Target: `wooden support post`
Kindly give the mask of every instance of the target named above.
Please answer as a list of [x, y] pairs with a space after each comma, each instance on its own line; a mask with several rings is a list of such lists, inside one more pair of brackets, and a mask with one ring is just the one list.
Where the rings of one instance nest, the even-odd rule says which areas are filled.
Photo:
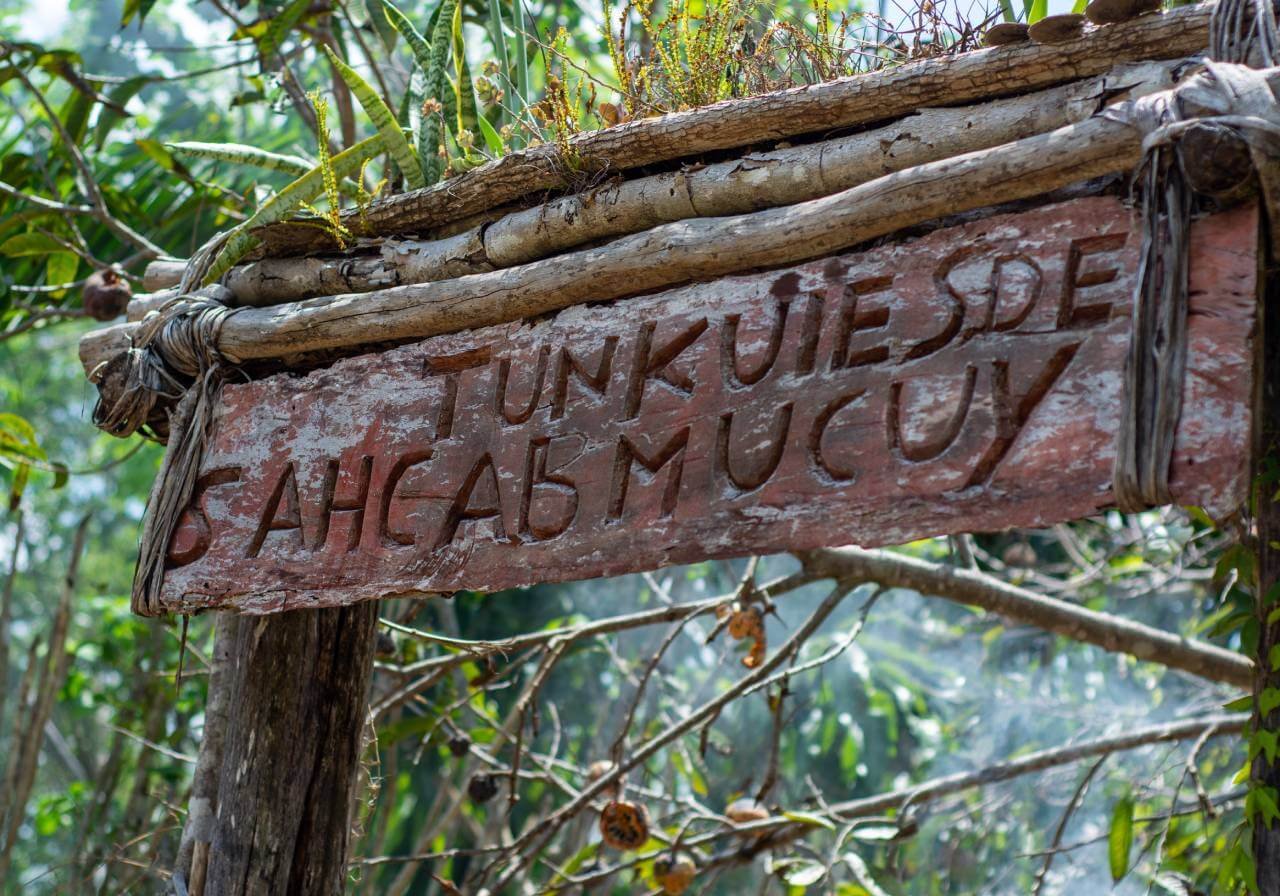
[[[1272, 611], [1280, 604], [1270, 598], [1280, 595], [1280, 501], [1275, 500], [1280, 483], [1275, 477], [1280, 468], [1280, 260], [1264, 234], [1260, 251], [1265, 252], [1260, 307], [1261, 337], [1258, 341], [1259, 365], [1255, 443], [1257, 582], [1255, 599], [1259, 626], [1256, 660], [1255, 704], [1252, 732], [1268, 732], [1274, 738], [1280, 730], [1280, 709], [1263, 714], [1261, 697], [1268, 688], [1280, 688], [1280, 672], [1273, 668], [1269, 655], [1280, 643], [1280, 620], [1267, 623]], [[1268, 821], [1260, 804], [1253, 820], [1252, 841], [1259, 893], [1263, 896], [1280, 895], [1280, 821]], [[1270, 760], [1264, 751], [1254, 759], [1252, 788], [1269, 787], [1273, 794], [1280, 790], [1280, 755]], [[1275, 209], [1268, 209], [1263, 231], [1276, 228]]]
[[378, 601], [335, 609], [299, 610], [269, 617], [240, 619], [231, 648], [227, 728], [218, 792], [218, 807], [210, 844], [203, 893], [221, 896], [331, 896], [344, 890], [354, 791], [357, 785], [362, 736], [367, 720], [367, 694], [372, 671]]

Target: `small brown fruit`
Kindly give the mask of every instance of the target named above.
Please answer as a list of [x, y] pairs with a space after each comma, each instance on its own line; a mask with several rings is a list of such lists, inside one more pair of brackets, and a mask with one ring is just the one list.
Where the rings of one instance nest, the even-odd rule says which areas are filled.
[[983, 42], [987, 47], [996, 47], [1012, 45], [1024, 42], [1029, 40], [1027, 24], [1014, 22], [1003, 22], [991, 26], [984, 35]]
[[451, 738], [448, 742], [448, 749], [453, 756], [460, 758], [466, 755], [469, 751], [472, 742], [468, 736], [460, 734]]
[[1002, 554], [1002, 561], [1008, 566], [1012, 567], [1031, 568], [1036, 566], [1038, 558], [1034, 548], [1026, 542], [1017, 542], [1006, 547]]
[[619, 800], [608, 802], [601, 813], [600, 828], [605, 843], [620, 850], [632, 850], [640, 848], [648, 839], [649, 833], [647, 810], [641, 805]]
[[725, 816], [735, 823], [741, 825], [763, 820], [769, 818], [770, 813], [766, 808], [754, 799], [742, 798], [731, 803], [725, 810]]
[[82, 292], [82, 303], [85, 310], [90, 316], [99, 321], [109, 321], [121, 315], [126, 309], [131, 296], [131, 290], [128, 284], [114, 269], [104, 269], [93, 274], [86, 280]]
[[739, 610], [732, 615], [728, 624], [728, 632], [733, 639], [741, 639], [754, 636], [763, 628], [763, 619], [759, 609], [752, 607]]
[[1077, 38], [1081, 36], [1086, 18], [1080, 14], [1060, 14], [1043, 18], [1029, 26], [1028, 33], [1031, 39], [1038, 43], [1046, 44], [1063, 43]]
[[384, 631], [378, 631], [376, 638], [375, 651], [378, 656], [394, 656], [397, 652], [397, 646], [393, 637], [388, 633]]
[[697, 872], [696, 865], [689, 856], [682, 854], [674, 858], [662, 858], [655, 861], [654, 868], [655, 877], [662, 889], [663, 893], [669, 896], [681, 896], [689, 887]]
[[498, 790], [498, 784], [495, 775], [484, 773], [472, 775], [467, 788], [469, 797], [476, 803], [483, 804], [495, 796]]
[[1092, 0], [1085, 9], [1084, 14], [1090, 22], [1097, 25], [1116, 24], [1159, 11], [1163, 0]]

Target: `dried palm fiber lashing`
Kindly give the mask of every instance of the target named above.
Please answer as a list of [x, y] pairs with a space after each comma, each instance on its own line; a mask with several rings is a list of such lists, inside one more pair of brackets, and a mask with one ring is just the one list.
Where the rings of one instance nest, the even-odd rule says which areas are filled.
[[[1139, 282], [1133, 305], [1133, 324], [1126, 362], [1114, 476], [1114, 492], [1118, 507], [1129, 512], [1172, 502], [1168, 473], [1181, 409], [1187, 355], [1188, 261], [1193, 194], [1177, 139], [1191, 127], [1223, 129], [1247, 143], [1259, 174], [1271, 168], [1266, 161], [1280, 157], [1280, 108], [1265, 73], [1242, 63], [1253, 56], [1267, 66], [1275, 65], [1280, 36], [1271, 3], [1252, 0], [1221, 0], [1212, 19], [1210, 57], [1204, 73], [1196, 76], [1176, 94], [1155, 94], [1128, 107], [1131, 119], [1145, 134], [1143, 159], [1137, 174], [1143, 230]], [[1268, 209], [1275, 209], [1280, 191], [1267, 175], [1261, 178]]]

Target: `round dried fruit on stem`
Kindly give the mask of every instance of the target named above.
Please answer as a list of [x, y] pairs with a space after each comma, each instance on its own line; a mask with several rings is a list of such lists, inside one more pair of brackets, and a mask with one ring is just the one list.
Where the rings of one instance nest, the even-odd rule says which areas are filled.
[[756, 800], [749, 798], [742, 798], [731, 803], [725, 810], [725, 816], [737, 825], [742, 825], [764, 820], [770, 817], [769, 811]]
[[90, 275], [85, 282], [82, 292], [82, 304], [85, 311], [96, 320], [104, 322], [109, 321], [124, 313], [131, 297], [131, 288], [116, 270], [107, 268]]
[[1127, 21], [1141, 16], [1158, 12], [1162, 4], [1162, 0], [1092, 0], [1085, 9], [1084, 14], [1091, 23], [1098, 25], [1115, 24]]
[[1014, 22], [1003, 22], [991, 26], [984, 35], [983, 40], [984, 45], [991, 47], [1007, 46], [1029, 41], [1028, 26], [1022, 23]]
[[754, 636], [763, 629], [763, 618], [761, 612], [756, 607], [750, 607], [736, 611], [732, 616], [728, 624], [728, 631], [731, 637], [738, 640]]
[[477, 803], [485, 803], [497, 794], [498, 786], [496, 776], [486, 773], [480, 773], [472, 776], [468, 783], [467, 791], [471, 799]]
[[696, 875], [698, 869], [692, 858], [685, 854], [681, 854], [673, 858], [661, 858], [655, 861], [654, 868], [655, 879], [662, 888], [663, 893], [669, 896], [680, 896], [685, 893]]
[[1063, 43], [1077, 38], [1081, 36], [1086, 18], [1080, 14], [1060, 14], [1046, 17], [1029, 26], [1028, 33], [1031, 39], [1036, 42], [1046, 44]]
[[632, 850], [640, 848], [649, 839], [649, 828], [647, 810], [641, 805], [619, 800], [614, 800], [605, 805], [600, 818], [600, 830], [605, 843], [620, 850]]

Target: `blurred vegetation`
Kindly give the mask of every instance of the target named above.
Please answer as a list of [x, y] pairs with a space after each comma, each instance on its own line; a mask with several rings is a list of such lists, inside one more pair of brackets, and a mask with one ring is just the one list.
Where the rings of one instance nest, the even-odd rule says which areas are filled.
[[[0, 412], [0, 458], [10, 499], [0, 531], [0, 572], [15, 570], [2, 633], [5, 653], [0, 755], [8, 763], [28, 730], [41, 680], [53, 698], [47, 722], [33, 734], [39, 759], [28, 800], [2, 795], [6, 893], [120, 893], [158, 890], [175, 851], [201, 728], [211, 620], [192, 619], [183, 656], [181, 622], [131, 617], [128, 598], [138, 526], [161, 449], [111, 440], [86, 422], [94, 397], [75, 360], [76, 337], [88, 327], [78, 288], [92, 271], [114, 265], [132, 282], [156, 253], [185, 258], [214, 234], [245, 222], [300, 171], [234, 163], [174, 146], [183, 142], [237, 143], [315, 164], [389, 128], [358, 95], [369, 89], [393, 112], [428, 182], [530, 143], [561, 141], [572, 132], [752, 92], [821, 80], [967, 45], [997, 10], [938, 5], [903, 10], [744, 1], [585, 6], [554, 0], [399, 1], [403, 18], [431, 41], [424, 56], [378, 0], [73, 1], [68, 5], [0, 0]], [[1149, 747], [957, 794], [845, 829], [820, 822], [823, 806], [1002, 761], [1031, 751], [1219, 708], [1231, 690], [909, 592], [882, 594], [851, 644], [865, 589], [832, 615], [806, 647], [805, 658], [845, 644], [829, 663], [729, 705], [704, 735], [677, 739], [628, 780], [628, 797], [648, 804], [654, 834], [713, 827], [732, 801], [758, 796], [772, 811], [819, 819], [801, 839], [699, 876], [689, 892], [888, 894], [1071, 893], [1115, 892], [1230, 893], [1240, 888], [1242, 794], [1234, 780], [1246, 750], [1237, 737]], [[484, 855], [405, 862], [402, 857], [480, 847], [537, 821], [559, 801], [555, 779], [579, 786], [626, 726], [648, 737], [739, 678], [744, 642], [706, 641], [715, 620], [703, 616], [672, 637], [658, 625], [574, 641], [542, 684], [517, 794], [502, 780], [489, 800], [473, 781], [511, 753], [485, 751], [538, 668], [536, 650], [471, 660], [378, 715], [350, 892], [447, 893]], [[1244, 558], [1202, 515], [1156, 511], [1133, 517], [1114, 515], [1049, 531], [921, 542], [902, 550], [946, 564], [971, 552], [979, 568], [1089, 607], [1249, 652], [1256, 634]], [[415, 630], [483, 642], [736, 591], [745, 563], [736, 562], [446, 602], [386, 601], [387, 638], [374, 700], [405, 683], [405, 666], [458, 650], [414, 635]], [[585, 817], [568, 826], [529, 878], [541, 886], [603, 870], [589, 892], [640, 893], [655, 888], [653, 860], [628, 864]], [[330, 207], [345, 175], [362, 191], [402, 189], [410, 174], [396, 153], [340, 174], [305, 200]], [[780, 644], [824, 597], [809, 585], [779, 602], [765, 623], [769, 644]], [[89, 520], [64, 641], [55, 624], [77, 527]], [[638, 677], [657, 654], [661, 660], [628, 723]], [[760, 581], [794, 570], [790, 557], [763, 559]], [[349, 64], [359, 83], [330, 61], [326, 48]]]

